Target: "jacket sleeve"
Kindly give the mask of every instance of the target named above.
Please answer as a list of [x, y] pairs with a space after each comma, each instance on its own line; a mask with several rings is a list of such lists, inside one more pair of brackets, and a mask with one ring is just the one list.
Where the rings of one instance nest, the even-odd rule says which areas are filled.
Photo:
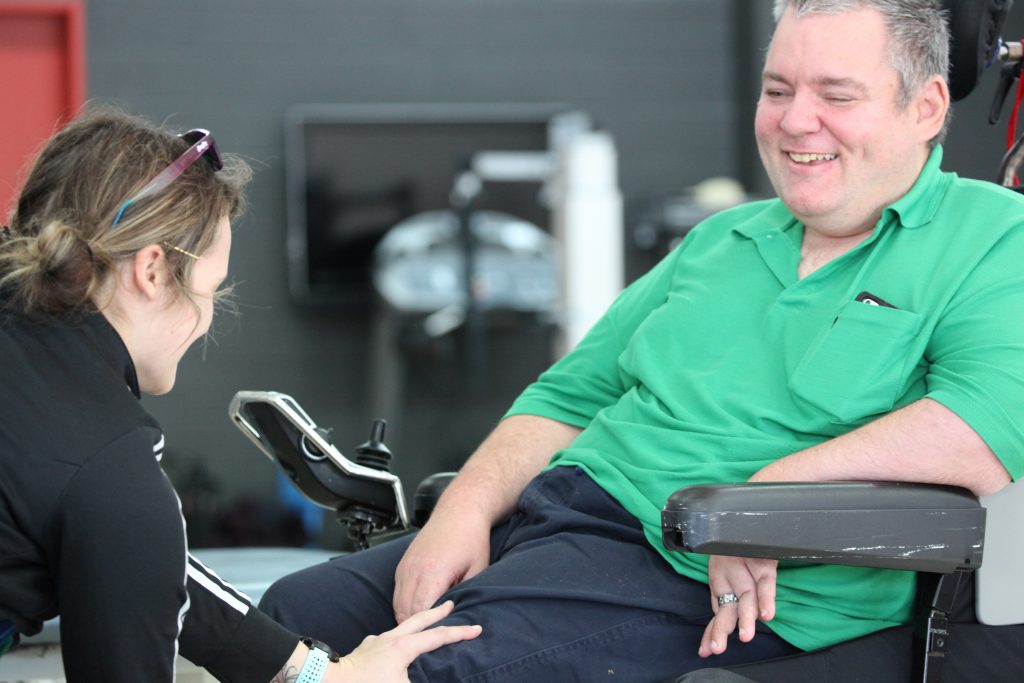
[[172, 681], [179, 628], [187, 604], [184, 578], [186, 545], [184, 530], [175, 494], [152, 456], [152, 436], [138, 429], [112, 443], [82, 466], [65, 489], [54, 524], [55, 543], [51, 565], [58, 584], [61, 640], [66, 677], [74, 681], [151, 681], [155, 683]]
[[299, 636], [291, 632], [254, 607], [246, 596], [240, 593], [190, 554], [187, 561], [187, 585], [190, 605], [184, 621], [180, 642], [182, 655], [194, 663], [204, 667], [219, 680], [231, 683], [243, 683], [269, 681], [280, 671], [298, 643]]
[[214, 674], [219, 680], [242, 683], [269, 681], [278, 673], [299, 639], [254, 608], [248, 600], [188, 555], [185, 528], [176, 494], [153, 456], [152, 435], [140, 429], [119, 439], [91, 459], [72, 480], [64, 494], [57, 526], [59, 535], [57, 568], [62, 648], [67, 678], [76, 681], [147, 681], [156, 683], [173, 681], [176, 654], [180, 654]]

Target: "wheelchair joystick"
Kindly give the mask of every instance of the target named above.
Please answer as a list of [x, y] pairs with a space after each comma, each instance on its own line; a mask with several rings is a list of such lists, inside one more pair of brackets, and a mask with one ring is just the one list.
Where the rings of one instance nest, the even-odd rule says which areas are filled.
[[331, 430], [319, 427], [289, 395], [271, 391], [239, 391], [229, 407], [229, 414], [236, 425], [260, 450], [279, 466], [305, 497], [320, 506], [335, 511], [338, 520], [347, 530], [357, 549], [369, 547], [369, 539], [373, 534], [409, 528], [409, 518], [401, 480], [389, 471], [393, 453], [384, 443], [386, 423], [381, 418], [373, 422], [369, 440], [355, 448], [355, 456], [350, 460], [334, 446]]
[[390, 471], [390, 462], [393, 454], [383, 442], [386, 425], [386, 421], [382, 419], [376, 419], [373, 423], [369, 441], [365, 442], [356, 448], [355, 462], [361, 465], [382, 471]]
[[[364, 549], [369, 547], [369, 538], [372, 533], [386, 524], [388, 516], [364, 505], [352, 505], [346, 508], [338, 510], [338, 519], [347, 530], [349, 538], [353, 540], [356, 549]], [[391, 452], [383, 441], [386, 424], [384, 419], [375, 419], [372, 425], [370, 439], [357, 447], [353, 460], [358, 464], [373, 469], [386, 472], [390, 471]]]

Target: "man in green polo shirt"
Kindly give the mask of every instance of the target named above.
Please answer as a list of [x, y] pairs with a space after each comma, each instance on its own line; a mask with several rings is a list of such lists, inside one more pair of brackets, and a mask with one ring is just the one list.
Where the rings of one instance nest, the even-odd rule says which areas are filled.
[[[343, 630], [356, 613], [366, 618], [365, 633], [382, 629], [448, 596], [459, 605], [449, 621], [485, 624], [483, 638], [421, 657], [409, 672], [413, 681], [653, 681], [707, 665], [723, 665], [825, 646], [907, 621], [915, 576], [906, 572], [818, 565], [777, 568], [775, 561], [670, 553], [661, 544], [660, 510], [670, 493], [686, 485], [740, 481], [899, 480], [955, 484], [988, 495], [1024, 471], [1024, 199], [992, 184], [961, 179], [940, 169], [949, 100], [947, 27], [930, 0], [777, 0], [776, 29], [766, 60], [755, 125], [759, 152], [779, 198], [720, 213], [695, 228], [672, 254], [624, 292], [578, 347], [527, 388], [442, 497], [428, 526], [412, 541], [378, 548], [276, 586], [267, 605], [286, 624], [348, 650], [362, 634]], [[365, 585], [371, 578], [380, 595], [374, 603], [353, 605], [346, 585]], [[322, 601], [327, 581], [342, 599]]]

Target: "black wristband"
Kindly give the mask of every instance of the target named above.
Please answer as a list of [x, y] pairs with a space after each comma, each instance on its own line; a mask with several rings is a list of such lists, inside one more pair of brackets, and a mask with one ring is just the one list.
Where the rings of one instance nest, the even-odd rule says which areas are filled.
[[340, 655], [324, 642], [308, 637], [303, 637], [300, 641], [312, 650], [314, 648], [319, 649], [327, 653], [329, 661], [334, 662], [338, 662], [340, 659]]

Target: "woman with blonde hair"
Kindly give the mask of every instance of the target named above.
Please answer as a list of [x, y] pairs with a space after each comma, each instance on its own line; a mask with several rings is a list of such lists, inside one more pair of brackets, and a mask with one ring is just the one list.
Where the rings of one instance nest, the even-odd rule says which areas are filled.
[[73, 121], [46, 144], [33, 166], [0, 238], [0, 575], [0, 655], [18, 635], [38, 633], [43, 621], [59, 614], [65, 671], [69, 681], [172, 681], [178, 653], [226, 681], [405, 681], [407, 665], [420, 653], [479, 634], [478, 626], [426, 628], [450, 612], [450, 603], [425, 612], [339, 659], [329, 648], [279, 626], [189, 554], [178, 498], [159, 466], [165, 440], [157, 422], [139, 404], [141, 393], [164, 394], [173, 388], [178, 363], [187, 349], [209, 329], [217, 300], [224, 296], [231, 244], [230, 221], [242, 211], [250, 168], [236, 156], [220, 155], [210, 132], [198, 128], [176, 136], [142, 119], [112, 110], [94, 110]]

